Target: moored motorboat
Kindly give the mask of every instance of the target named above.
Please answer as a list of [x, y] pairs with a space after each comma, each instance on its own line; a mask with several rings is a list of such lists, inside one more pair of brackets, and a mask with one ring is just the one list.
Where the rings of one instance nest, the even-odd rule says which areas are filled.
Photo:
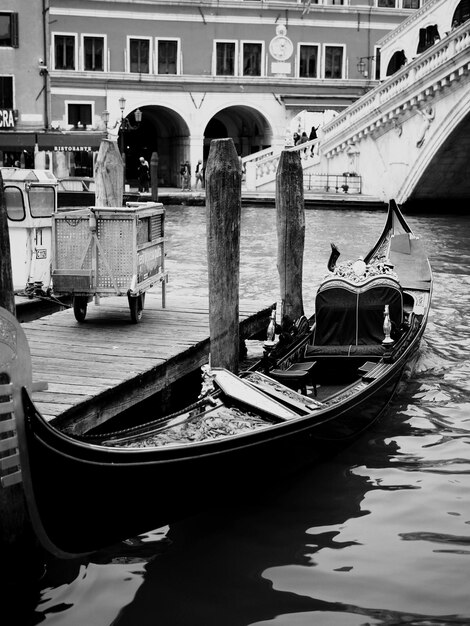
[[210, 369], [201, 398], [176, 414], [142, 424], [78, 439], [56, 430], [42, 418], [30, 398], [29, 385], [23, 381], [22, 400], [16, 414], [22, 478], [31, 518], [39, 539], [47, 550], [62, 556], [82, 554], [186, 516], [203, 506], [218, 506], [245, 490], [263, 489], [303, 465], [322, 459], [329, 452], [350, 442], [378, 419], [387, 407], [408, 364], [416, 354], [426, 325], [432, 294], [432, 274], [421, 240], [415, 237], [393, 200], [389, 207], [385, 228], [373, 249], [357, 263], [333, 264], [317, 292], [315, 317], [308, 321], [301, 319], [294, 327], [294, 331], [279, 343], [269, 341], [264, 357], [248, 370], [237, 376], [223, 369]]

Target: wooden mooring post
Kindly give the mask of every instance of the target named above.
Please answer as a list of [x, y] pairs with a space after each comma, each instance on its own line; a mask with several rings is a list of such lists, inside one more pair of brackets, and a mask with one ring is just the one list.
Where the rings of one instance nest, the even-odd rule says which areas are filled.
[[153, 202], [158, 202], [158, 196], [159, 192], [158, 183], [158, 166], [159, 158], [157, 152], [153, 152], [151, 157], [150, 164], [150, 177], [151, 193], [151, 197]]
[[210, 363], [212, 367], [223, 367], [235, 373], [238, 371], [239, 351], [239, 277], [240, 253], [241, 191], [241, 171], [235, 147], [232, 138], [212, 140], [206, 168], [206, 196], [207, 248], [209, 288]]
[[13, 286], [10, 243], [9, 236], [8, 222], [6, 206], [3, 188], [3, 179], [0, 171], [0, 306], [4, 308], [15, 316], [15, 300]]
[[94, 170], [94, 174], [96, 190], [95, 195], [95, 207], [123, 207], [124, 173], [123, 161], [116, 142], [104, 138], [101, 142]]
[[276, 204], [278, 251], [277, 264], [280, 280], [281, 314], [281, 327], [286, 328], [295, 320], [304, 314], [302, 289], [303, 271], [303, 260], [305, 240], [305, 223], [303, 173], [299, 151], [282, 150], [276, 175]]

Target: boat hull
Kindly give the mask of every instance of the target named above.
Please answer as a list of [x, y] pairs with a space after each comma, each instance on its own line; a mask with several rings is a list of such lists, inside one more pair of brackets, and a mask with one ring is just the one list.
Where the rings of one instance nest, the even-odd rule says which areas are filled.
[[29, 399], [25, 398], [27, 421], [34, 428], [26, 428], [30, 472], [34, 479], [30, 487], [37, 530], [44, 545], [56, 555], [67, 556], [91, 552], [118, 541], [188, 516], [208, 507], [219, 507], [259, 491], [264, 492], [284, 478], [308, 464], [321, 461], [342, 449], [372, 425], [388, 406], [403, 372], [404, 363], [398, 363], [386, 380], [380, 380], [370, 392], [332, 409], [301, 421], [283, 423], [257, 432], [204, 443], [162, 448], [111, 448], [78, 442], [59, 433], [44, 422]]
[[[396, 206], [391, 202], [385, 228], [376, 245], [365, 259], [384, 258], [390, 250], [393, 233], [398, 232], [392, 252], [406, 301], [408, 318], [391, 349], [380, 346], [379, 354], [362, 352], [368, 345], [347, 346], [346, 355], [341, 345], [312, 346], [317, 362], [315, 370], [324, 375], [326, 371], [336, 385], [341, 363], [345, 372], [353, 374], [335, 395], [325, 394], [321, 400], [303, 406], [303, 411], [276, 419], [248, 432], [176, 445], [144, 445], [145, 435], [161, 429], [162, 423], [150, 422], [137, 430], [129, 427], [126, 432], [132, 431], [133, 442], [130, 447], [128, 434], [108, 445], [95, 444], [66, 435], [48, 424], [37, 410], [24, 386], [22, 402], [23, 412], [17, 415], [18, 438], [24, 489], [33, 526], [44, 547], [58, 556], [67, 557], [84, 554], [210, 508], [233, 504], [234, 499], [249, 497], [278, 487], [280, 481], [306, 465], [321, 461], [344, 448], [370, 427], [386, 410], [406, 369], [412, 364], [426, 326], [432, 291], [432, 274], [427, 259]], [[287, 368], [305, 354], [305, 343], [312, 337], [310, 331], [288, 345], [282, 355], [276, 351], [274, 368]], [[255, 412], [263, 425], [267, 415], [262, 406], [257, 413], [242, 396], [239, 410]], [[234, 397], [226, 394], [222, 387], [209, 400], [230, 403]], [[267, 372], [267, 361], [258, 365]]]

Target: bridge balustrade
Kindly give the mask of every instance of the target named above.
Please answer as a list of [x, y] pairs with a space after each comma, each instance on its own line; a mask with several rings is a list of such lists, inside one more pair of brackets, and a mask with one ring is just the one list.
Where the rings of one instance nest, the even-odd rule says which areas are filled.
[[[264, 185], [274, 182], [281, 151], [271, 148], [243, 158], [242, 161], [245, 172], [245, 185], [247, 189], [254, 190], [259, 188]], [[315, 139], [298, 145], [285, 148], [290, 151], [296, 151], [300, 154], [302, 165], [304, 170], [313, 164], [318, 163], [318, 148], [319, 140]]]
[[[376, 123], [377, 117], [382, 124], [390, 117], [390, 113], [397, 114], [402, 110], [414, 105], [423, 97], [420, 93], [423, 88], [423, 84], [433, 79], [440, 69], [445, 70], [449, 64], [454, 63], [457, 55], [468, 50], [470, 42], [470, 20], [463, 24], [449, 33], [442, 39], [429, 48], [380, 84], [323, 127], [324, 144], [339, 140], [344, 143], [358, 132], [358, 126], [367, 126]], [[461, 67], [456, 66], [454, 71], [459, 74], [469, 71], [464, 62]], [[448, 80], [445, 76], [438, 85], [442, 87], [447, 84]], [[393, 111], [386, 110], [391, 106]], [[380, 116], [387, 118], [381, 120]]]

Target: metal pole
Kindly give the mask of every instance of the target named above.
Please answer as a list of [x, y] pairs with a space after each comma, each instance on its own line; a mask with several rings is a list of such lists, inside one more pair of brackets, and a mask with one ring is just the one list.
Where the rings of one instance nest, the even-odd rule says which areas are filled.
[[125, 149], [124, 134], [125, 136], [126, 123], [122, 111], [121, 114], [120, 137], [120, 151], [123, 164], [123, 194], [125, 193], [126, 177], [126, 162]]

